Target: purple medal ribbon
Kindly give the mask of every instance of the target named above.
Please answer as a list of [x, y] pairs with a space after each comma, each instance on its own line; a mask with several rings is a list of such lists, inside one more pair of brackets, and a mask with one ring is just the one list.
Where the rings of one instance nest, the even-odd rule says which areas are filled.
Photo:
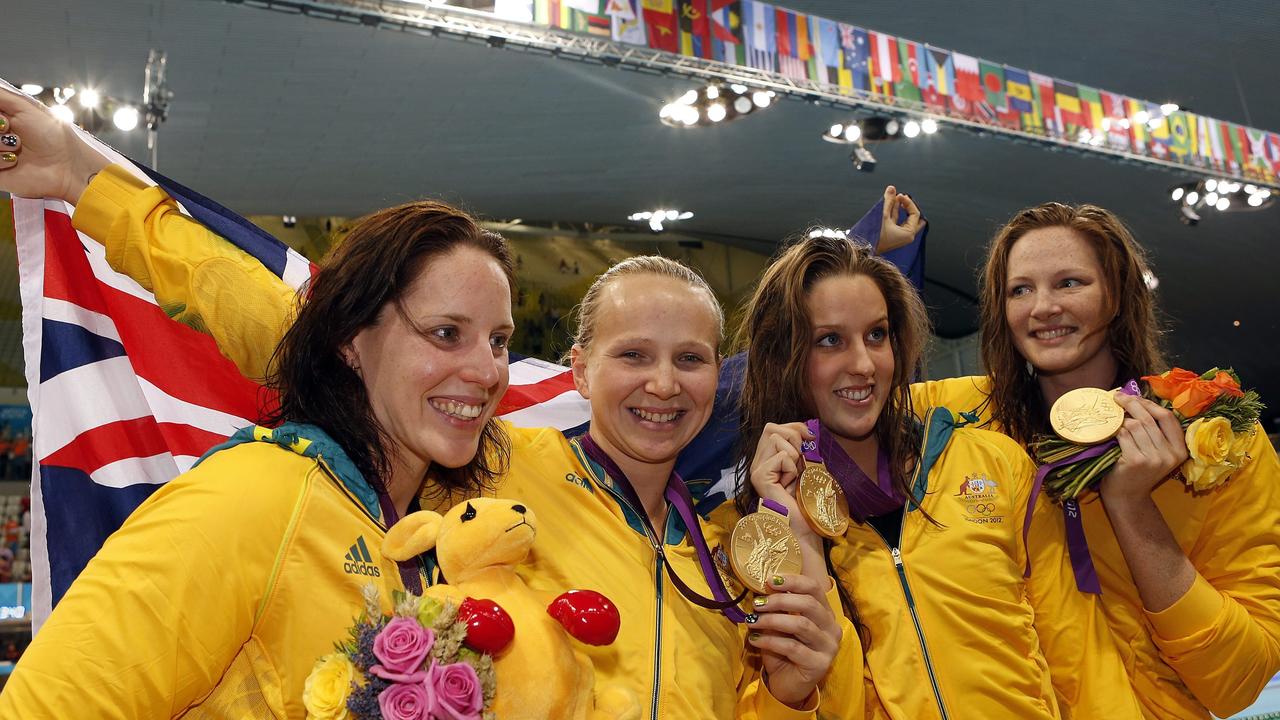
[[[1078, 502], [1073, 499], [1063, 502], [1067, 546], [1077, 586], [1081, 592], [1101, 594], [1101, 588], [1088, 546], [1082, 523]], [[1089, 448], [1077, 454], [1054, 463], [1043, 465], [1037, 470], [1026, 512], [1023, 529], [1023, 542], [1026, 549], [1033, 512], [1044, 481], [1049, 473], [1063, 465], [1099, 456], [1118, 443], [1113, 440]], [[1030, 554], [1028, 549], [1024, 577], [1029, 577], [1031, 573]]]
[[[405, 588], [410, 593], [422, 595], [422, 585], [419, 567], [418, 563], [413, 560], [397, 561], [398, 570]], [[387, 492], [379, 486], [377, 494], [385, 525], [389, 530], [400, 518]]]
[[788, 509], [782, 504], [767, 498], [761, 498], [760, 500], [763, 505], [774, 512], [783, 516], [784, 517], [788, 517], [789, 513]]
[[[736, 598], [732, 597], [716, 569], [711, 554], [694, 509], [694, 502], [686, 485], [677, 473], [672, 472], [664, 492], [664, 497], [676, 511], [685, 525], [713, 599], [706, 598], [691, 588], [678, 576], [661, 549], [664, 542], [664, 534], [659, 534], [652, 524], [637, 493], [625, 473], [599, 446], [587, 432], [580, 437], [580, 444], [587, 456], [602, 467], [638, 515], [659, 548], [659, 558], [676, 588], [686, 599], [703, 608], [720, 611], [731, 621], [737, 623], [753, 623], [756, 617], [743, 612], [738, 606], [746, 596], [746, 590]], [[773, 503], [768, 506], [786, 516], [786, 508]]]
[[[1063, 506], [1067, 545], [1078, 589], [1082, 592], [1101, 594], [1100, 582], [1088, 546], [1078, 502], [1073, 499], [1064, 501]], [[1025, 549], [1033, 511], [1044, 481], [1053, 470], [1065, 465], [1099, 456], [1118, 444], [1114, 439], [1088, 448], [1079, 453], [1056, 462], [1041, 466], [1036, 473], [1024, 521], [1023, 538]], [[1135, 380], [1128, 380], [1120, 391], [1132, 396], [1140, 396], [1140, 390]], [[1029, 577], [1031, 572], [1029, 551], [1024, 577]]]
[[888, 454], [881, 449], [877, 454], [877, 480], [873, 481], [863, 472], [838, 443], [833, 435], [822, 432], [820, 421], [814, 418], [805, 424], [817, 439], [803, 443], [802, 450], [806, 461], [823, 463], [844, 492], [850, 515], [859, 522], [865, 522], [867, 518], [884, 515], [902, 508], [906, 501], [899, 490], [893, 486]]

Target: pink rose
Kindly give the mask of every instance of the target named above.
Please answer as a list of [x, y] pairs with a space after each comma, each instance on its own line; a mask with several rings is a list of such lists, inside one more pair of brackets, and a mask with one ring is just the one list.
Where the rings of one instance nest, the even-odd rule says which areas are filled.
[[399, 673], [391, 672], [381, 665], [377, 664], [370, 667], [369, 672], [374, 675], [390, 682], [425, 684], [428, 678], [428, 673], [420, 670], [410, 673]]
[[421, 683], [394, 683], [379, 693], [378, 700], [382, 717], [386, 720], [428, 720], [431, 701], [431, 692], [429, 687]]
[[444, 665], [433, 664], [427, 684], [433, 688], [432, 717], [441, 720], [479, 720], [483, 707], [483, 695], [479, 679], [473, 667], [465, 662]]
[[373, 652], [387, 672], [398, 674], [409, 674], [419, 670], [434, 643], [434, 634], [432, 630], [424, 628], [413, 618], [397, 617], [384, 626], [374, 639]]

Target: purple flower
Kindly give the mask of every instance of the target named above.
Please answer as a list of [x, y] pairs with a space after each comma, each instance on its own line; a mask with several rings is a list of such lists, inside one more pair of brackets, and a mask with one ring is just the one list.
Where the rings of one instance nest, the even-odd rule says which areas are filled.
[[373, 643], [373, 652], [385, 670], [390, 673], [406, 675], [419, 671], [434, 642], [434, 634], [432, 630], [424, 628], [413, 618], [398, 617], [391, 620], [378, 634]]
[[427, 720], [432, 699], [430, 687], [418, 681], [418, 683], [394, 683], [378, 695], [378, 702], [382, 717], [386, 720]]
[[432, 717], [441, 720], [479, 720], [483, 707], [483, 694], [479, 679], [473, 667], [465, 662], [444, 665], [432, 664], [427, 685], [433, 688], [433, 699], [431, 709]]

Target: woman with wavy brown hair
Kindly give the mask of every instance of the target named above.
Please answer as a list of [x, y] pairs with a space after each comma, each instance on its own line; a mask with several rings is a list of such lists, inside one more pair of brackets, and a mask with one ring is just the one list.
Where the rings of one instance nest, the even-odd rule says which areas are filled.
[[[1198, 493], [1171, 475], [1187, 456], [1184, 434], [1173, 414], [1149, 401], [1117, 394], [1128, 416], [1117, 438], [1123, 455], [1098, 490], [1080, 497], [1079, 514], [1101, 590], [1101, 603], [1147, 717], [1188, 719], [1231, 715], [1249, 706], [1280, 667], [1280, 463], [1261, 428], [1254, 435], [1250, 463], [1221, 486]], [[1051, 202], [1020, 211], [999, 230], [991, 244], [981, 282], [981, 353], [989, 375], [929, 382], [917, 387], [916, 404], [974, 411], [991, 427], [1026, 445], [1048, 430], [1048, 407], [1065, 392], [1080, 387], [1117, 388], [1127, 380], [1164, 370], [1155, 297], [1144, 252], [1116, 214], [1094, 205], [1073, 206]]]
[[[746, 344], [747, 368], [742, 397], [742, 463], [749, 476], [739, 495], [740, 509], [749, 509], [760, 495], [789, 506], [793, 529], [808, 553], [823, 554], [844, 592], [845, 612], [859, 624], [864, 645], [870, 716], [899, 720], [954, 717], [1027, 718], [1091, 717], [1132, 718], [1141, 716], [1117, 653], [1093, 601], [1075, 591], [1062, 545], [1062, 517], [1041, 497], [1026, 524], [1035, 468], [1021, 447], [1001, 434], [962, 426], [944, 409], [929, 413], [923, 424], [914, 417], [909, 386], [930, 331], [922, 299], [898, 269], [866, 247], [844, 239], [817, 235], [789, 244], [766, 271], [747, 306], [739, 336]], [[835, 479], [852, 522], [825, 527], [826, 544], [805, 518], [814, 516], [800, 487], [801, 474], [821, 469]], [[844, 676], [864, 670], [845, 666], [832, 673]]]
[[[382, 552], [382, 541], [395, 522], [427, 498], [479, 493], [507, 470], [510, 442], [494, 414], [508, 384], [507, 341], [514, 328], [511, 316], [512, 256], [504, 239], [481, 228], [470, 216], [442, 203], [423, 201], [378, 211], [360, 221], [312, 279], [295, 321], [280, 343], [268, 385], [279, 394], [267, 426], [245, 427], [146, 499], [105, 543], [59, 602], [22, 658], [0, 699], [2, 717], [304, 717], [311, 668], [367, 607], [361, 588], [372, 581], [389, 591], [416, 590], [432, 581], [432, 564], [425, 555], [395, 562]], [[98, 201], [146, 192], [118, 165], [103, 171]], [[149, 219], [162, 223], [181, 212], [159, 192]], [[24, 176], [0, 174], [0, 188]], [[391, 592], [383, 592], [383, 611], [389, 613]]]

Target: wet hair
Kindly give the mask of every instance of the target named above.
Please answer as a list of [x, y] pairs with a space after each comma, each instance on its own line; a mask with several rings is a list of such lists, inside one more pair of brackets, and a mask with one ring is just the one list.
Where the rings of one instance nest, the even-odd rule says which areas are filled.
[[[914, 502], [908, 468], [914, 467], [923, 440], [920, 427], [913, 415], [909, 386], [931, 332], [927, 313], [917, 291], [893, 264], [875, 255], [871, 248], [846, 239], [804, 234], [793, 239], [765, 271], [745, 310], [735, 343], [746, 350], [746, 372], [740, 401], [741, 411], [737, 505], [742, 514], [754, 510], [758, 497], [746, 476], [766, 424], [805, 421], [817, 415], [808, 380], [808, 364], [814, 341], [808, 298], [814, 286], [826, 277], [867, 276], [884, 297], [888, 313], [888, 334], [895, 361], [894, 374], [886, 403], [874, 427], [878, 443], [888, 457], [894, 484], [909, 502]], [[864, 632], [848, 591], [838, 582], [844, 613]], [[824, 543], [829, 573], [834, 577], [829, 543]]]
[[706, 293], [717, 319], [717, 342], [724, 336], [724, 313], [713, 291], [703, 276], [695, 270], [675, 260], [657, 255], [630, 257], [615, 264], [595, 279], [573, 312], [575, 329], [572, 344], [587, 352], [594, 339], [601, 298], [605, 288], [617, 278], [642, 275], [664, 277], [686, 282], [691, 286]]
[[[865, 276], [872, 280], [884, 298], [888, 312], [889, 337], [895, 360], [894, 374], [887, 401], [876, 423], [876, 437], [889, 458], [895, 486], [908, 498], [912, 497], [908, 469], [920, 451], [921, 438], [912, 408], [909, 386], [931, 332], [928, 317], [918, 292], [893, 264], [875, 255], [873, 249], [846, 239], [802, 236], [789, 244], [767, 269], [747, 305], [735, 343], [746, 350], [747, 368], [741, 396], [741, 441], [739, 459], [748, 467], [766, 424], [804, 421], [817, 416], [806, 373], [813, 344], [812, 321], [808, 307], [809, 293], [818, 282], [829, 277]], [[738, 498], [742, 511], [753, 509], [757, 497], [746, 482]]]
[[1146, 285], [1150, 272], [1145, 253], [1120, 218], [1104, 208], [1087, 204], [1075, 206], [1051, 202], [1020, 210], [996, 234], [990, 245], [980, 283], [981, 313], [980, 341], [982, 361], [993, 383], [989, 399], [992, 417], [1010, 436], [1027, 445], [1039, 433], [1048, 432], [1047, 409], [1038, 382], [1014, 343], [1013, 333], [1008, 324], [1006, 305], [1009, 255], [1015, 243], [1028, 232], [1039, 229], [1060, 227], [1077, 232], [1087, 240], [1100, 263], [1106, 315], [1113, 316], [1107, 328], [1107, 343], [1118, 366], [1117, 385], [1128, 379], [1164, 370], [1165, 362], [1161, 347], [1162, 330], [1157, 317], [1154, 291]]
[[[510, 287], [514, 287], [514, 263], [506, 239], [480, 227], [470, 215], [438, 201], [419, 201], [377, 211], [357, 221], [343, 241], [330, 251], [307, 287], [298, 315], [275, 351], [266, 385], [279, 396], [275, 407], [265, 409], [264, 424], [307, 423], [320, 427], [341, 446], [365, 478], [383, 491], [389, 475], [394, 442], [376, 418], [363, 379], [344, 359], [344, 351], [360, 331], [378, 324], [389, 305], [405, 319], [402, 300], [428, 264], [459, 248], [473, 248], [491, 257], [503, 271]], [[509, 441], [499, 422], [490, 418], [482, 432], [476, 457], [460, 468], [432, 467], [428, 471], [440, 492], [481, 489], [505, 471], [509, 457]]]

